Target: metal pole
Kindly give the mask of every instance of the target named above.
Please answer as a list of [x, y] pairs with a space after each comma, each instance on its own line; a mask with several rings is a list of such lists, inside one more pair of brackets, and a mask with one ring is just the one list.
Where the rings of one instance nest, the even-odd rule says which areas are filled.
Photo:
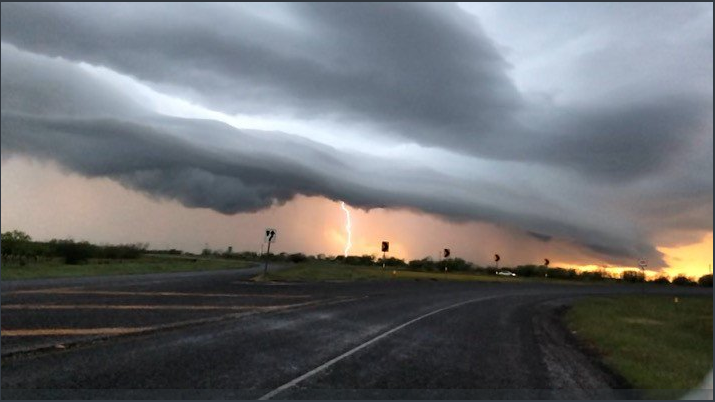
[[387, 253], [383, 252], [383, 260], [382, 269], [385, 269], [385, 264], [386, 254]]
[[265, 278], [267, 274], [268, 260], [270, 253], [270, 244], [271, 244], [270, 240], [269, 240], [265, 257], [264, 273], [263, 275]]

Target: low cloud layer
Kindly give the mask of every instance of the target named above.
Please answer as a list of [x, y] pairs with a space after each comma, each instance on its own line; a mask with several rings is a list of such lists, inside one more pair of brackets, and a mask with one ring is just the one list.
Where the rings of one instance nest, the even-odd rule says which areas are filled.
[[[455, 6], [398, 4], [322, 5], [132, 5], [2, 4], [2, 154], [18, 153], [57, 160], [64, 167], [90, 177], [107, 177], [150, 196], [176, 199], [188, 207], [208, 207], [227, 214], [254, 211], [291, 200], [296, 194], [323, 196], [363, 208], [407, 208], [458, 220], [485, 221], [519, 229], [544, 242], [556, 238], [589, 249], [605, 261], [630, 265], [635, 257], [648, 256], [656, 267], [663, 263], [653, 241], [667, 237], [677, 243], [684, 233], [712, 231], [712, 91], [673, 88], [651, 89], [647, 96], [604, 98], [566, 105], [538, 100], [520, 91], [509, 76], [511, 68], [496, 43], [483, 32], [476, 19]], [[463, 155], [463, 174], [453, 175], [424, 167], [413, 160], [395, 160], [337, 148], [288, 133], [239, 129], [217, 121], [172, 117], [156, 113], [114, 85], [89, 73], [78, 61], [103, 66], [135, 78], [157, 90], [225, 112], [340, 122], [350, 128], [365, 128], [365, 139], [380, 134], [400, 142], [438, 148]]]

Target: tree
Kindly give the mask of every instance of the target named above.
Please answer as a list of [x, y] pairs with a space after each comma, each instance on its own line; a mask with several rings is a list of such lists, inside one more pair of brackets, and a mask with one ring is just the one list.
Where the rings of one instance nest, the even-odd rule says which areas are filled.
[[623, 281], [635, 283], [638, 282], [644, 282], [645, 280], [645, 276], [642, 272], [636, 271], [625, 271], [622, 273], [622, 277]]
[[21, 231], [13, 230], [14, 231], [2, 233], [0, 236], [0, 248], [3, 261], [12, 256], [18, 257], [22, 256], [26, 256], [30, 250], [31, 241], [31, 237], [27, 234]]
[[679, 275], [679, 276], [674, 279], [673, 278], [672, 284], [679, 286], [695, 286], [697, 282], [695, 282], [689, 278], [685, 277], [686, 276]]
[[670, 284], [670, 280], [667, 277], [661, 276], [652, 281], [652, 283], [659, 284]]
[[288, 259], [289, 261], [294, 263], [298, 263], [306, 261], [308, 259], [306, 255], [302, 253], [296, 253], [288, 255]]
[[83, 263], [97, 254], [97, 247], [85, 241], [81, 242], [76, 242], [73, 240], [55, 240], [51, 241], [54, 247], [54, 254], [61, 257], [64, 259], [65, 264], [69, 264], [74, 265]]
[[698, 283], [700, 286], [709, 287], [713, 287], [713, 277], [712, 273], [707, 275], [702, 276], [698, 279]]

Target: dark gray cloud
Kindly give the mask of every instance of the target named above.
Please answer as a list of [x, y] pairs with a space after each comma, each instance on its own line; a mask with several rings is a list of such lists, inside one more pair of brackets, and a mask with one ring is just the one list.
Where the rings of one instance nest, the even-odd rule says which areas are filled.
[[[453, 5], [413, 4], [292, 4], [288, 5], [118, 4], [46, 4], [2, 3], [2, 40], [32, 51], [105, 66], [133, 76], [159, 88], [189, 98], [216, 109], [232, 113], [286, 116], [303, 119], [328, 119], [352, 126], [369, 127], [383, 135], [488, 158], [546, 163], [572, 169], [589, 178], [608, 181], [629, 181], [655, 174], [668, 167], [668, 161], [683, 155], [679, 146], [699, 134], [695, 128], [704, 120], [711, 120], [712, 93], [674, 93], [670, 85], [629, 99], [607, 100], [579, 109], [561, 106], [542, 108], [525, 101], [508, 76], [511, 68], [479, 27], [477, 20]], [[624, 65], [605, 62], [598, 52], [586, 53], [583, 69], [601, 81], [610, 73], [616, 83]], [[659, 53], [658, 42], [639, 50], [637, 58]], [[640, 34], [646, 35], [665, 22], [647, 20], [650, 25]], [[546, 114], [539, 119], [523, 120], [522, 115]], [[620, 57], [635, 57], [613, 45]], [[670, 65], [668, 71], [683, 69], [678, 65]], [[602, 11], [592, 13], [605, 19]]]
[[[298, 194], [323, 196], [365, 209], [379, 207], [402, 208], [439, 215], [455, 221], [472, 220], [488, 221], [563, 239], [572, 239], [598, 253], [608, 250], [602, 257], [621, 262], [645, 253], [658, 261], [659, 253], [646, 243], [628, 241], [631, 233], [607, 230], [596, 221], [610, 220], [609, 229], [620, 226], [613, 219], [595, 212], [596, 217], [565, 216], [550, 203], [540, 200], [537, 193], [519, 192], [487, 181], [459, 179], [408, 163], [395, 164], [394, 160], [350, 153], [285, 133], [237, 129], [216, 121], [162, 116], [142, 108], [117, 90], [67, 62], [29, 54], [3, 44], [2, 51], [2, 152], [55, 160], [66, 168], [89, 177], [106, 177], [154, 197], [175, 199], [190, 207], [207, 207], [227, 214], [254, 211], [288, 201]], [[41, 89], [38, 85], [49, 87], [62, 86], [62, 97], [49, 97], [39, 109], [32, 100]], [[17, 75], [24, 75], [26, 79], [16, 80]]]
[[219, 5], [176, 4], [170, 6], [151, 4], [58, 4], [41, 6], [3, 3], [2, 40], [36, 52], [104, 65], [160, 85], [179, 87], [182, 93], [212, 107], [229, 112], [297, 115], [302, 118], [325, 117], [375, 125], [381, 130], [433, 145], [460, 146], [466, 138], [487, 136], [501, 130], [510, 113], [520, 104], [519, 94], [505, 75], [506, 64], [472, 19], [454, 6], [399, 4], [293, 4], [283, 6], [290, 15], [279, 21], [263, 19], [244, 7]]

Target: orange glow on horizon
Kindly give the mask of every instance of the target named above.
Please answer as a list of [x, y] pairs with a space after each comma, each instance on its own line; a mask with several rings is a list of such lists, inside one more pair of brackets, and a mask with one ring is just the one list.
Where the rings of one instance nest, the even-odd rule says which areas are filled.
[[[653, 279], [662, 276], [672, 279], [680, 275], [688, 277], [695, 280], [704, 275], [711, 274], [711, 270], [713, 257], [713, 231], [704, 236], [700, 242], [683, 246], [673, 247], [657, 247], [658, 250], [664, 254], [664, 259], [668, 267], [657, 271], [645, 269], [646, 279]], [[625, 271], [635, 270], [639, 271], [641, 269], [637, 266], [629, 267], [625, 267], [601, 265], [576, 265], [565, 262], [557, 262], [552, 266], [568, 267], [585, 271], [591, 271], [603, 269], [610, 274], [615, 276], [619, 276]]]
[[700, 276], [712, 273], [711, 269], [713, 258], [713, 232], [709, 232], [699, 243], [676, 247], [660, 247], [657, 249], [665, 255], [665, 260], [668, 265], [663, 271], [674, 277], [681, 274], [686, 276], [698, 278]]
[[[261, 252], [263, 228], [274, 227], [280, 232], [275, 246], [275, 252], [333, 255], [343, 255], [347, 241], [345, 214], [339, 202], [322, 197], [299, 196], [288, 202], [259, 211], [226, 215], [204, 208], [188, 208], [173, 200], [148, 197], [142, 193], [130, 190], [106, 178], [85, 178], [75, 174], [69, 174], [50, 162], [41, 162], [20, 157], [3, 160], [0, 218], [3, 231], [22, 230], [37, 240], [47, 241], [53, 238], [71, 238], [113, 244], [147, 242], [153, 250], [175, 248], [191, 252], [199, 252], [208, 244], [210, 249], [223, 250], [230, 246], [235, 250]], [[498, 252], [502, 257], [501, 266], [511, 266], [543, 263], [543, 258], [550, 258], [551, 266], [587, 270], [603, 268], [604, 262], [569, 242], [556, 239], [546, 242], [535, 239], [514, 228], [502, 227], [484, 222], [450, 222], [437, 216], [412, 210], [375, 208], [368, 211], [346, 204], [352, 219], [352, 246], [348, 254], [382, 256], [380, 241], [390, 241], [390, 251], [387, 256], [408, 260], [429, 257], [438, 260], [444, 248], [451, 248], [453, 258], [461, 258], [480, 266], [493, 266], [493, 255]], [[698, 243], [676, 247], [658, 247], [669, 267], [647, 274], [651, 276], [684, 274], [694, 279], [708, 273], [713, 254], [713, 235], [710, 231]], [[605, 271], [617, 276], [625, 270], [639, 268], [608, 266]]]

